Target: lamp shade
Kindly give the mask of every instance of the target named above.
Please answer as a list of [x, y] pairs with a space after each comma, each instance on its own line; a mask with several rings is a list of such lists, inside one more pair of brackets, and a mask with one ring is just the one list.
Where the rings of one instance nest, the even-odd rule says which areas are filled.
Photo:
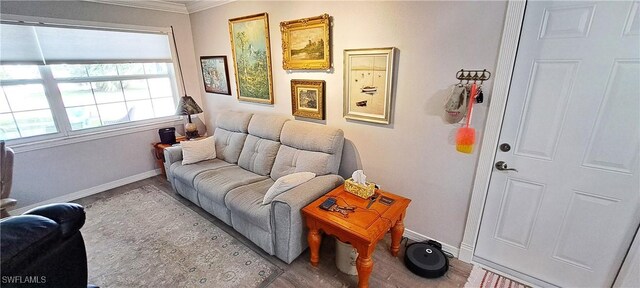
[[175, 115], [189, 115], [202, 113], [203, 111], [191, 96], [184, 95], [186, 96], [181, 97], [177, 107]]

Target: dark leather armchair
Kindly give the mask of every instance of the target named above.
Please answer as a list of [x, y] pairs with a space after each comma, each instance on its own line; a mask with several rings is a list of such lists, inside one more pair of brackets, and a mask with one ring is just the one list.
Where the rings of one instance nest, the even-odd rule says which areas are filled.
[[0, 287], [87, 287], [87, 261], [84, 241], [80, 231], [85, 222], [85, 215], [84, 208], [77, 204], [68, 203], [64, 204], [54, 204], [43, 206], [27, 211], [23, 215], [6, 218], [0, 221], [1, 270]]

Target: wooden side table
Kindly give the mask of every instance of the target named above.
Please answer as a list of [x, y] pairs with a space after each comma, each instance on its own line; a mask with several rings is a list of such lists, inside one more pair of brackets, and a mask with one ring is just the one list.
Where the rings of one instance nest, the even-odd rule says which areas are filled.
[[[164, 165], [164, 149], [173, 146], [173, 144], [165, 144], [158, 142], [157, 143], [153, 143], [152, 145], [154, 149], [154, 154], [156, 161], [156, 165], [160, 167], [162, 175], [163, 175], [166, 180], [167, 177]], [[176, 142], [185, 141], [187, 137], [182, 136], [180, 136], [176, 138]]]
[[[391, 232], [392, 241], [390, 249], [392, 255], [396, 257], [400, 248], [400, 243], [404, 230], [403, 220], [408, 206], [411, 200], [382, 190], [375, 191], [381, 195], [396, 200], [393, 204], [388, 206], [379, 202], [380, 197], [367, 209], [370, 199], [363, 199], [344, 190], [344, 186], [340, 186], [302, 209], [309, 230], [308, 239], [311, 254], [310, 261], [313, 266], [317, 266], [319, 262], [319, 251], [322, 233], [337, 237], [340, 241], [350, 243], [359, 253], [356, 263], [359, 281], [358, 287], [368, 287], [369, 277], [373, 268], [372, 254], [378, 241], [382, 239], [387, 232]], [[355, 211], [350, 213], [347, 218], [336, 212], [330, 212], [319, 208], [320, 204], [330, 197], [335, 197], [339, 206], [356, 206]]]

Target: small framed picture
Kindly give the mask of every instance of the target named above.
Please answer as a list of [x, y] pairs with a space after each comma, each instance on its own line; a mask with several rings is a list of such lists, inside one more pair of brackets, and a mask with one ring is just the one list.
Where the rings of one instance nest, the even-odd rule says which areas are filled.
[[280, 27], [282, 35], [283, 61], [283, 69], [288, 70], [325, 70], [331, 68], [330, 41], [330, 34], [329, 30], [330, 24], [330, 17], [327, 13], [319, 16], [288, 21], [281, 22]]
[[202, 56], [200, 58], [202, 70], [203, 80], [206, 92], [220, 94], [231, 95], [230, 88], [229, 75], [226, 56]]
[[325, 81], [319, 80], [291, 80], [292, 111], [293, 116], [324, 120], [325, 118], [324, 104], [325, 96]]
[[344, 50], [344, 109], [343, 114], [345, 118], [362, 121], [384, 124], [390, 124], [391, 102], [391, 98], [393, 94], [394, 60], [395, 48], [390, 47], [388, 48], [362, 49], [350, 49]]

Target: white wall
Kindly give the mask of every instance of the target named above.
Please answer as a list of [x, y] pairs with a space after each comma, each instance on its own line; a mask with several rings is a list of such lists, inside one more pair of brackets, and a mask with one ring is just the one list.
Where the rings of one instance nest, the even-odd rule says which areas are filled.
[[[386, 190], [412, 199], [405, 221], [406, 228], [458, 248], [463, 234], [479, 146], [471, 156], [455, 152], [454, 137], [458, 125], [448, 124], [442, 119], [444, 102], [451, 84], [456, 83], [455, 72], [462, 68], [495, 70], [505, 13], [506, 3], [485, 1], [469, 2], [400, 2], [396, 1], [330, 2], [250, 2], [240, 1], [192, 14], [191, 21], [196, 56], [227, 55], [229, 62], [233, 96], [207, 94], [203, 98], [207, 126], [213, 126], [218, 112], [226, 109], [260, 111], [291, 115], [290, 79], [320, 79], [326, 81], [326, 120], [319, 123], [343, 129], [347, 139], [340, 173], [347, 178], [354, 169], [363, 168], [371, 181], [378, 183]], [[393, 101], [391, 125], [378, 125], [343, 119], [343, 50], [354, 48], [374, 48], [397, 46], [397, 84]], [[272, 65], [275, 105], [262, 105], [240, 102], [236, 98], [235, 84], [227, 19], [264, 12], [269, 14]], [[326, 13], [333, 17], [332, 40], [333, 70], [329, 72], [288, 72], [282, 69], [282, 58], [280, 22], [319, 15]], [[473, 125], [476, 129], [479, 144], [482, 135], [488, 102], [475, 107]], [[490, 98], [491, 80], [485, 86], [485, 98]], [[201, 84], [200, 93], [205, 94]]]
[[[14, 179], [11, 197], [18, 200], [18, 207], [23, 207], [76, 192], [85, 190], [133, 176], [148, 174], [156, 169], [152, 149], [151, 143], [159, 141], [157, 127], [150, 127], [147, 131], [44, 149], [19, 153], [15, 156]], [[8, 14], [53, 18], [159, 27], [168, 27], [173, 25], [184, 72], [188, 93], [201, 103], [196, 61], [195, 61], [190, 23], [188, 15], [76, 1], [1, 1], [0, 12]]]

